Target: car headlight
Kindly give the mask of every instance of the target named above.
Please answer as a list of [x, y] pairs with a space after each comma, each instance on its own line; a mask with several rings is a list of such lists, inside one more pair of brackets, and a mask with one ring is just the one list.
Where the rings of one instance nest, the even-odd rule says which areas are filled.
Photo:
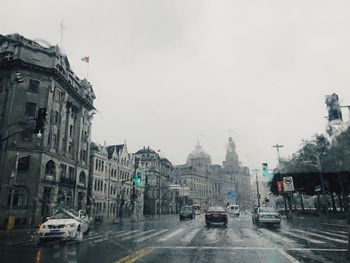
[[67, 228], [71, 228], [75, 227], [75, 223], [70, 223], [72, 224], [66, 224], [65, 227]]
[[42, 229], [46, 229], [47, 227], [47, 225], [43, 224], [39, 227]]

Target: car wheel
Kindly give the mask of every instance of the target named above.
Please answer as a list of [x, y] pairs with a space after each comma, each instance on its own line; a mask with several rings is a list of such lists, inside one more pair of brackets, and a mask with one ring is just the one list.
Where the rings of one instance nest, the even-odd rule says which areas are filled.
[[83, 231], [82, 233], [81, 229], [79, 225], [77, 231], [76, 236], [76, 240], [81, 241], [83, 240]]

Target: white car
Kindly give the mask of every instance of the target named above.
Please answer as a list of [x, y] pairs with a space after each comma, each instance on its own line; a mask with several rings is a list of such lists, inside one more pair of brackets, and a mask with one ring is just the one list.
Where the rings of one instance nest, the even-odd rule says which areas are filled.
[[45, 222], [39, 227], [38, 234], [41, 241], [48, 239], [56, 238], [63, 239], [75, 239], [79, 241], [83, 240], [84, 235], [89, 233], [90, 229], [89, 227], [90, 221], [86, 214], [81, 210], [78, 212], [71, 210], [59, 209]]
[[254, 225], [260, 226], [264, 224], [267, 225], [271, 225], [275, 226], [279, 228], [281, 225], [281, 218], [280, 214], [276, 211], [274, 207], [262, 206], [261, 207], [257, 207], [253, 210], [252, 215], [252, 221]]
[[240, 210], [238, 205], [231, 205], [227, 207], [227, 211], [230, 216], [234, 216], [239, 217], [240, 215]]

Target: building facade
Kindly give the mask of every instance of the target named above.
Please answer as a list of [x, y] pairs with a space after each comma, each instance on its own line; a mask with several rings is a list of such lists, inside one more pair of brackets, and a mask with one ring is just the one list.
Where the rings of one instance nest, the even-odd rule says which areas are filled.
[[128, 152], [126, 143], [122, 144], [106, 146], [99, 146], [92, 143], [90, 161], [91, 165], [90, 176], [91, 181], [89, 194], [91, 195], [91, 209], [90, 213], [95, 220], [98, 221], [111, 223], [126, 217], [137, 219], [141, 218], [143, 214], [143, 195], [144, 189], [143, 185], [138, 186], [134, 186], [132, 181], [135, 173], [135, 162], [137, 162], [134, 155]]
[[[91, 123], [94, 110], [93, 102], [95, 98], [93, 89], [88, 81], [79, 79], [72, 70], [67, 57], [58, 46], [43, 46], [18, 34], [4, 36], [0, 35], [0, 133], [1, 137], [0, 154], [0, 225], [5, 225], [10, 212], [15, 218], [15, 224], [33, 225], [41, 222], [49, 216], [59, 203], [67, 208], [85, 209], [87, 200], [87, 190], [88, 182]], [[38, 135], [33, 133], [38, 112], [41, 108], [45, 108], [47, 113], [45, 127]]]
[[[239, 162], [234, 143], [230, 136], [227, 148], [225, 160], [222, 165], [212, 164], [210, 155], [205, 152], [200, 144], [198, 142], [194, 150], [188, 156], [186, 164], [175, 166], [175, 176], [182, 187], [189, 188], [189, 194], [186, 194], [186, 198], [180, 198], [180, 206], [187, 204], [199, 204], [203, 209], [207, 209], [209, 206], [216, 205], [221, 205], [225, 206], [228, 203], [237, 203], [244, 209], [251, 206], [251, 194], [249, 170], [245, 167], [242, 167]], [[231, 200], [227, 194], [231, 192], [236, 193], [236, 197]]]

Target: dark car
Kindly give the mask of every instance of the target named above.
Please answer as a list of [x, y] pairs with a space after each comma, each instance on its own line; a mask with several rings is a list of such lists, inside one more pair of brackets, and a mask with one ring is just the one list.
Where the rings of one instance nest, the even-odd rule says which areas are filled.
[[191, 220], [195, 218], [195, 212], [192, 208], [191, 206], [183, 206], [180, 211], [179, 214], [179, 220], [182, 221], [187, 219], [191, 219]]
[[227, 227], [228, 219], [225, 209], [222, 207], [209, 207], [205, 214], [205, 220], [206, 224], [208, 227], [217, 225], [221, 225], [225, 227]]

